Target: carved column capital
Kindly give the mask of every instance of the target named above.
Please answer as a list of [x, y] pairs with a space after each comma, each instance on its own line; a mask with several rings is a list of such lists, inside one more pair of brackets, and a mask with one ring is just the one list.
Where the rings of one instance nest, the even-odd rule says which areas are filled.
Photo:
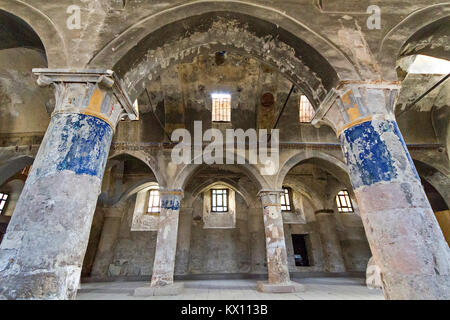
[[124, 89], [120, 80], [113, 71], [100, 69], [80, 69], [76, 70], [66, 69], [33, 69], [33, 73], [38, 77], [37, 82], [39, 86], [44, 86], [53, 85], [56, 90], [56, 105], [53, 114], [58, 113], [76, 113], [88, 115], [96, 117], [105, 121], [114, 129], [119, 120], [126, 115], [131, 120], [138, 120], [139, 113], [137, 106], [133, 104]]
[[393, 110], [400, 86], [399, 82], [375, 81], [342, 81], [336, 88], [331, 90], [319, 107], [311, 123], [317, 127], [323, 124], [331, 126], [338, 136], [345, 130], [360, 123], [373, 120], [395, 120], [394, 110]]

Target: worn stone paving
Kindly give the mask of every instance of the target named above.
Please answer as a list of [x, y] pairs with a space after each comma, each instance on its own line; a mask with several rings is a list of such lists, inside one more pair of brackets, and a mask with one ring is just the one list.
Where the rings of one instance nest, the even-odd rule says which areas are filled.
[[77, 295], [77, 300], [138, 300], [142, 299], [151, 300], [169, 300], [173, 299], [180, 300], [383, 300], [384, 298], [382, 291], [377, 289], [367, 289], [364, 284], [364, 279], [358, 278], [306, 278], [294, 281], [301, 283], [306, 287], [304, 292], [280, 294], [259, 293], [256, 289], [256, 280], [204, 280], [182, 281], [185, 286], [183, 291], [180, 295], [172, 296], [142, 298], [133, 296], [134, 289], [149, 284], [148, 282], [114, 282], [88, 283], [82, 284]]

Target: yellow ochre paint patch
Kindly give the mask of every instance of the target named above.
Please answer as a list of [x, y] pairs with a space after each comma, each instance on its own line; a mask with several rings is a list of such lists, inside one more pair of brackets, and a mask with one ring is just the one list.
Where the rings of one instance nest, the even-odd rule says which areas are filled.
[[353, 121], [359, 118], [361, 115], [358, 108], [357, 107], [353, 107], [346, 110], [346, 111], [349, 117], [350, 121]]
[[104, 95], [104, 93], [100, 90], [97, 87], [93, 92], [88, 106], [87, 109], [88, 110], [92, 112], [100, 112], [101, 105], [103, 101]]
[[346, 113], [348, 114], [350, 121], [353, 121], [357, 119], [361, 116], [361, 114], [358, 108], [357, 104], [352, 104], [351, 102], [350, 95], [354, 94], [352, 90], [350, 90], [342, 96], [342, 101], [344, 105], [346, 108]]
[[110, 121], [105, 115], [101, 113], [101, 107], [104, 97], [104, 92], [103, 92], [97, 88], [95, 88], [91, 96], [88, 107], [84, 110], [83, 114], [93, 116], [105, 121], [106, 122], [113, 128], [115, 128], [114, 127]]

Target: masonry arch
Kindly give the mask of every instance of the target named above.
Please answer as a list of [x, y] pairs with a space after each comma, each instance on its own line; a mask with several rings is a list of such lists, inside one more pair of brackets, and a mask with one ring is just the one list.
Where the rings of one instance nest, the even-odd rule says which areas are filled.
[[[378, 57], [383, 57], [383, 64], [381, 65], [385, 80], [397, 80], [396, 65], [398, 57], [406, 53], [411, 54], [415, 51], [414, 46], [409, 46], [409, 50], [404, 51], [412, 41], [425, 38], [425, 35], [443, 23], [448, 23], [450, 11], [450, 3], [439, 3], [415, 11], [410, 14], [388, 32], [383, 39], [380, 45], [378, 53]], [[431, 50], [425, 45], [421, 52], [434, 55], [436, 54], [442, 57], [442, 53], [437, 53], [443, 49], [435, 50]], [[449, 59], [447, 51], [447, 59]]]
[[[233, 50], [243, 54], [251, 55], [275, 66], [303, 90], [310, 100], [316, 105], [325, 97], [327, 91], [337, 83], [340, 78], [359, 78], [354, 65], [346, 55], [332, 43], [301, 22], [280, 11], [270, 8], [241, 1], [197, 1], [189, 4], [184, 4], [145, 18], [129, 28], [108, 44], [90, 61], [89, 66], [109, 65], [123, 78], [132, 99], [137, 97], [149, 79], [157, 76], [161, 69], [200, 53], [204, 50]], [[196, 15], [188, 14], [195, 11]], [[208, 38], [208, 31], [212, 37]], [[279, 35], [275, 39], [275, 32]], [[283, 49], [276, 49], [277, 45]]]
[[16, 174], [21, 170], [33, 164], [34, 158], [29, 156], [21, 156], [12, 158], [8, 161], [0, 166], [0, 186], [4, 184], [5, 182]]
[[109, 154], [108, 160], [111, 160], [119, 156], [124, 155], [128, 155], [137, 159], [141, 161], [146, 164], [156, 177], [158, 184], [163, 187], [167, 185], [167, 181], [165, 176], [159, 165], [155, 156], [149, 154], [139, 150], [134, 151], [126, 150], [114, 150]]
[[313, 161], [323, 166], [333, 174], [341, 181], [348, 186], [350, 186], [350, 183], [347, 171], [347, 167], [343, 161], [332, 155], [328, 154], [324, 152], [313, 150], [309, 150], [305, 151], [300, 151], [291, 156], [280, 165], [280, 169], [278, 174], [276, 178], [276, 185], [279, 189], [282, 185], [288, 172], [294, 167], [299, 164], [306, 161]]
[[47, 58], [47, 63], [49, 67], [66, 67], [68, 54], [64, 38], [58, 28], [50, 18], [43, 12], [31, 5], [18, 0], [0, 1], [0, 20], [6, 21], [4, 19], [12, 20], [16, 22], [20, 29], [15, 31], [23, 30], [28, 34], [23, 36], [27, 39], [25, 42], [19, 43], [15, 46], [33, 47], [44, 52]]

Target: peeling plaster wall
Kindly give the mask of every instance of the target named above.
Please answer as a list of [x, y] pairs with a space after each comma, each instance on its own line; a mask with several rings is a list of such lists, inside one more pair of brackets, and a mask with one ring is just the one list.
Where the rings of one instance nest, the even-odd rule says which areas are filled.
[[46, 67], [46, 63], [41, 53], [33, 49], [21, 48], [12, 48], [8, 49], [0, 50], [0, 146], [31, 143], [40, 143], [49, 122], [50, 117], [46, 109], [46, 105], [52, 104], [49, 101], [53, 95], [51, 89], [38, 87], [31, 73], [31, 68]]

